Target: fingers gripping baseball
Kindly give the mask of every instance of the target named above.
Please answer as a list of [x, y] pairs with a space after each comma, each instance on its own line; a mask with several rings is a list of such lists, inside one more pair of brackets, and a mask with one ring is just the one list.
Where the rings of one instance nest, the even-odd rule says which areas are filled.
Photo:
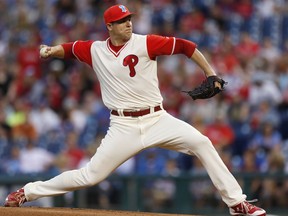
[[40, 45], [40, 58], [49, 58], [47, 57], [51, 56], [52, 52], [52, 48], [46, 45]]

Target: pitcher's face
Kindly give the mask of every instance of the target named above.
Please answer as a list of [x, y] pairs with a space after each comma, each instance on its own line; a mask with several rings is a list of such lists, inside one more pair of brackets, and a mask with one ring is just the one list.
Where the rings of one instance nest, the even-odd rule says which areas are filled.
[[[127, 16], [127, 17], [112, 23], [108, 23], [107, 26], [112, 41], [116, 40], [117, 41], [125, 43], [131, 38], [132, 34], [132, 25], [131, 16]], [[122, 45], [120, 44], [114, 44], [117, 45]]]

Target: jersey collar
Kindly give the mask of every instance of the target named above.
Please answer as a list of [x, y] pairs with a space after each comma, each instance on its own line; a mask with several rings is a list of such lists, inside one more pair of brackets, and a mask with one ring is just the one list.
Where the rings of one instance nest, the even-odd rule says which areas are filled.
[[131, 37], [129, 41], [127, 41], [117, 52], [117, 46], [115, 50], [115, 48], [113, 48], [113, 46], [110, 41], [110, 37], [106, 40], [106, 44], [109, 51], [116, 57], [118, 57], [122, 50], [126, 47], [128, 43], [131, 39]]

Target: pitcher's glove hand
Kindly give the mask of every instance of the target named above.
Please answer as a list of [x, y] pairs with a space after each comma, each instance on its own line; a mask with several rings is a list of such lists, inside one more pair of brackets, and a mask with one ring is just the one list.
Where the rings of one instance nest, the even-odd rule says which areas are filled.
[[[224, 90], [224, 85], [228, 84], [222, 79], [215, 75], [214, 76], [210, 76], [205, 80], [197, 87], [194, 89], [190, 91], [183, 91], [185, 92], [190, 96], [191, 96], [193, 100], [200, 99], [205, 99], [210, 98], [214, 96]], [[218, 83], [220, 84], [217, 84]]]

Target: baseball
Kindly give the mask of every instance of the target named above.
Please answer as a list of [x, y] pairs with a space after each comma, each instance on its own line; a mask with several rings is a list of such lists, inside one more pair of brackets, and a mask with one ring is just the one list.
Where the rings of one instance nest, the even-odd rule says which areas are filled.
[[40, 51], [40, 56], [43, 58], [47, 58], [49, 56], [48, 52], [48, 48], [49, 47], [45, 46], [41, 48]]

